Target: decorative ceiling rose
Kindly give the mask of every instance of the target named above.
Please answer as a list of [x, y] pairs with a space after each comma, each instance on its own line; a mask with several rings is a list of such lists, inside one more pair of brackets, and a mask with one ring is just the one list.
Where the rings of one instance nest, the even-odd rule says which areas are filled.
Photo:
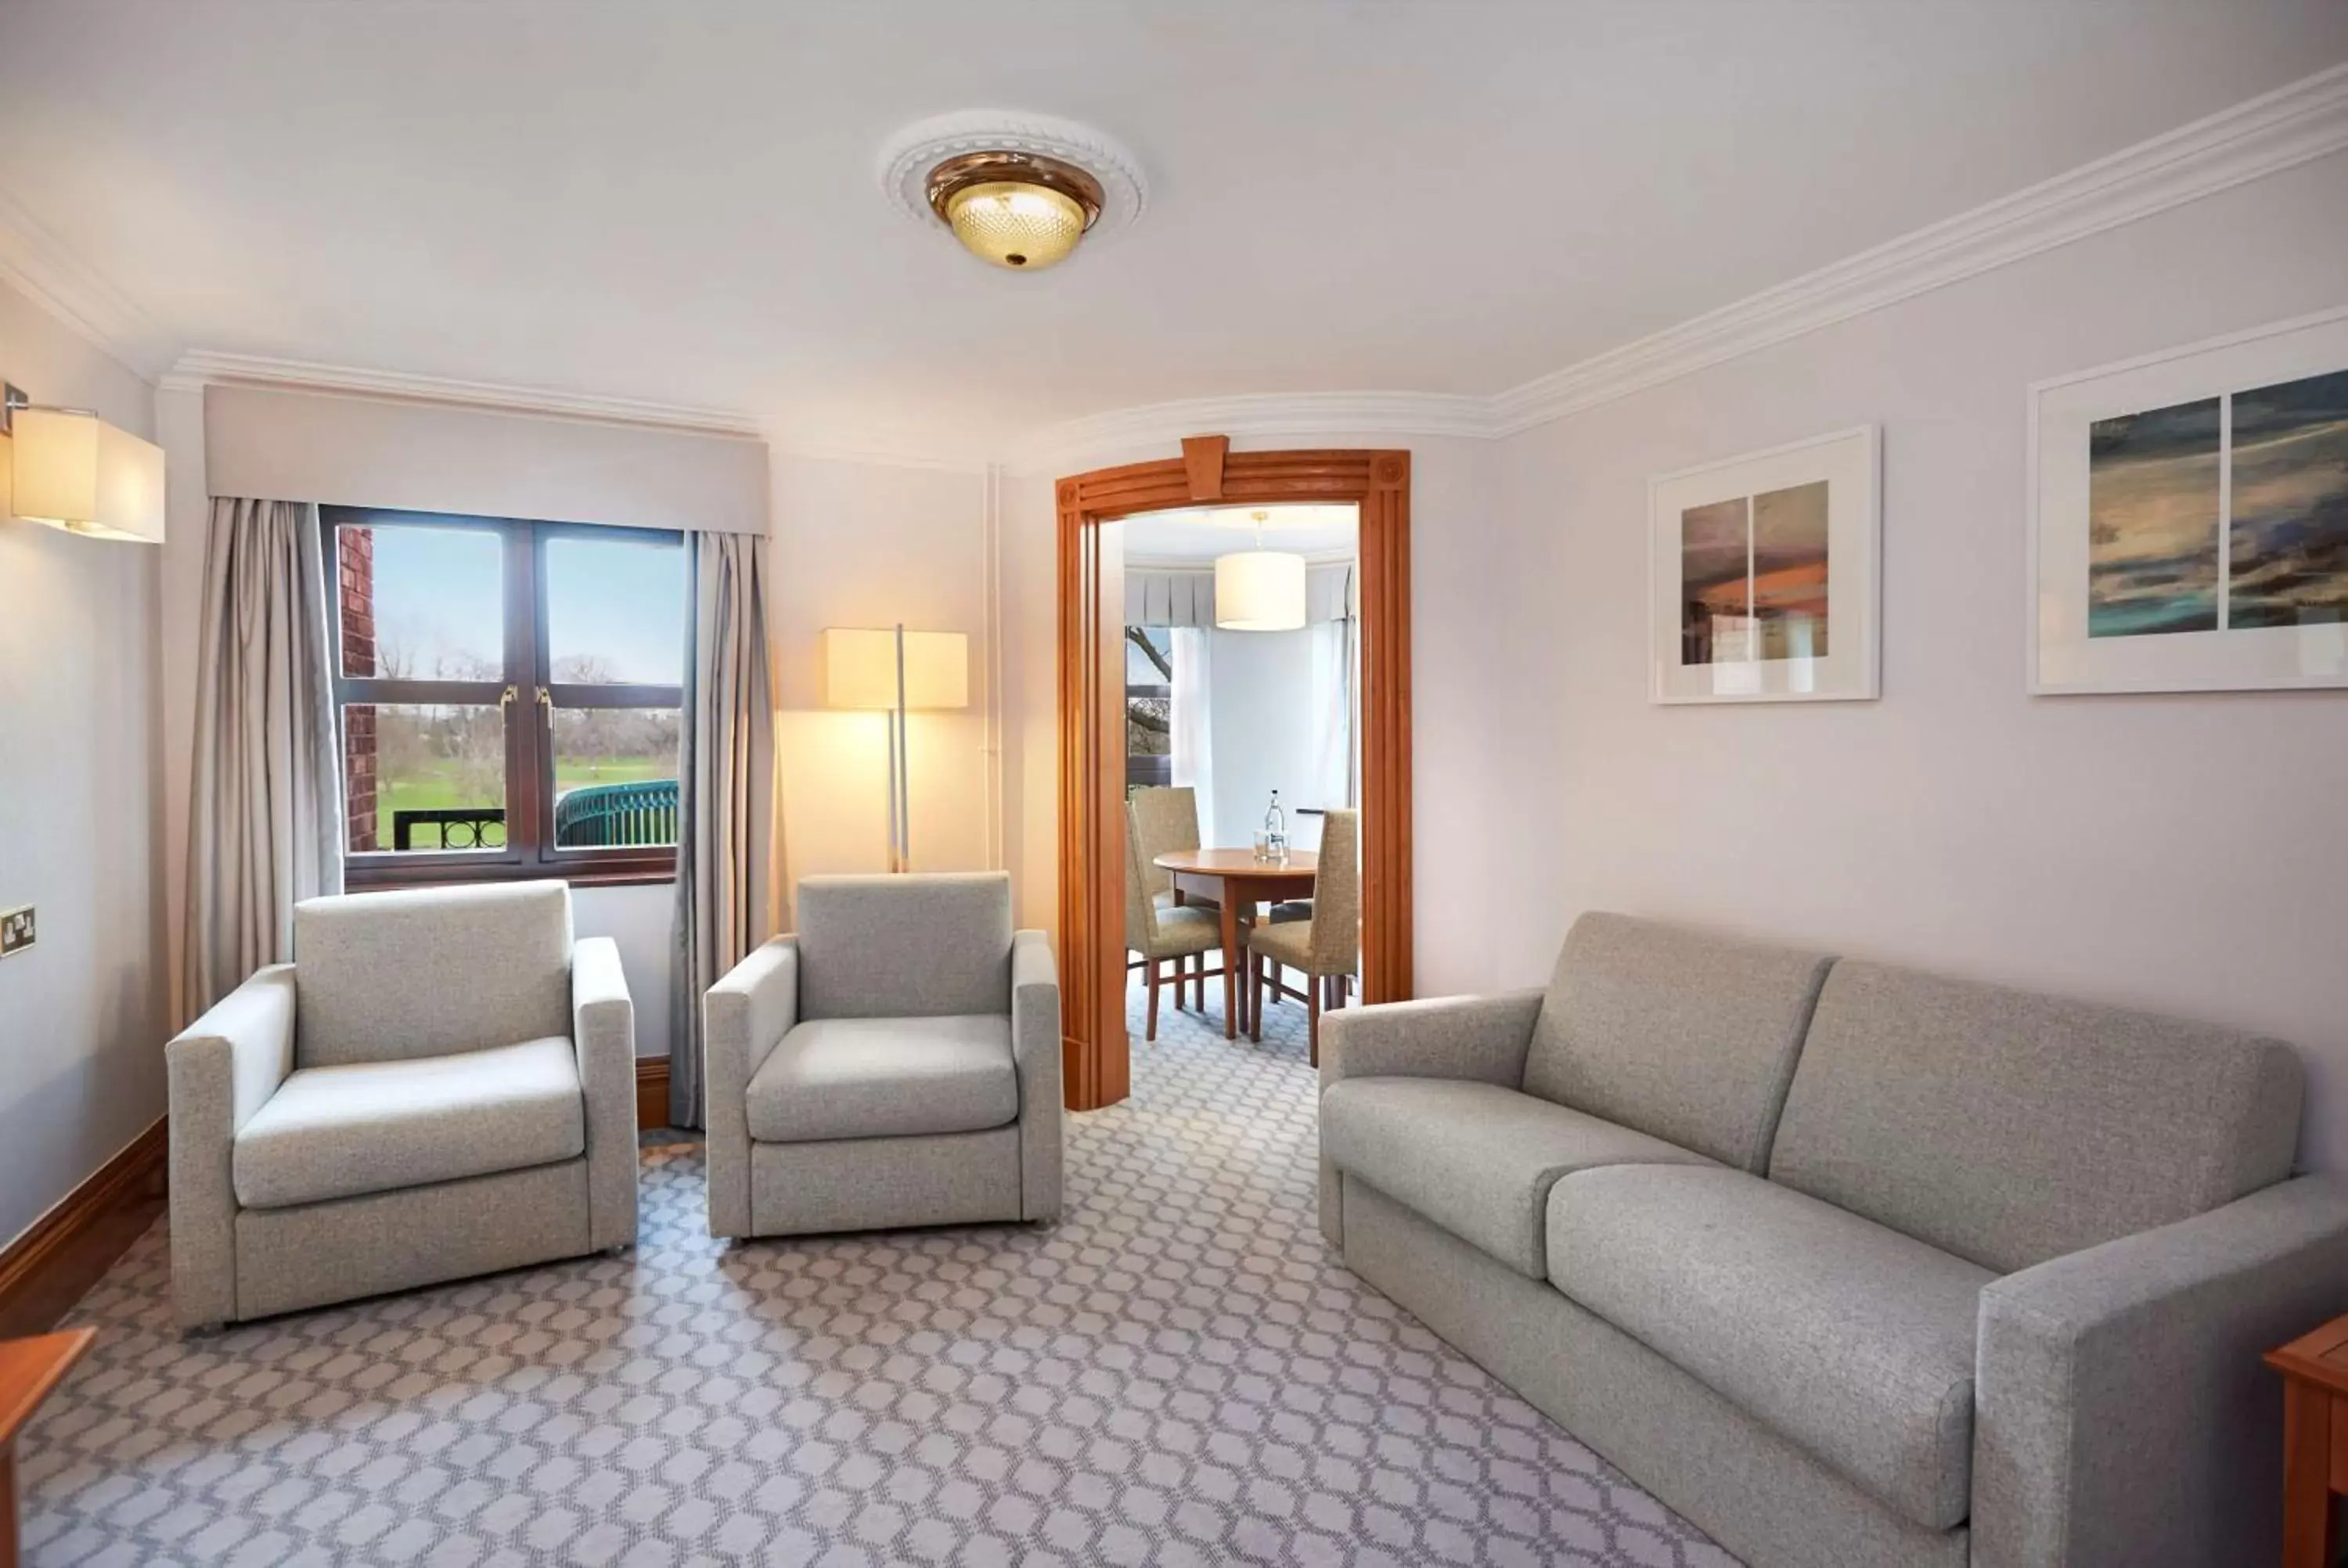
[[943, 221], [968, 250], [994, 265], [1019, 271], [1038, 271], [1064, 260], [1094, 228], [1119, 228], [1138, 219], [1147, 200], [1138, 161], [1111, 138], [1069, 120], [999, 111], [972, 111], [924, 120], [900, 132], [883, 149], [878, 172], [884, 191], [900, 209], [923, 223]]

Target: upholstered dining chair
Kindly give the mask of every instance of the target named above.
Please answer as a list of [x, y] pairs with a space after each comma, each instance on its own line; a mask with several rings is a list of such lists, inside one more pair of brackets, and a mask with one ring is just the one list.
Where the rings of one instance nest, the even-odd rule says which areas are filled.
[[610, 938], [573, 939], [570, 890], [561, 880], [314, 897], [294, 907], [293, 963], [263, 968], [167, 1045], [170, 1240], [175, 1311], [183, 1327], [211, 1327], [628, 1245], [637, 1239], [637, 1160], [633, 1013], [616, 946]]
[[1202, 844], [1195, 792], [1191, 786], [1141, 786], [1129, 791], [1128, 804], [1139, 845], [1139, 860], [1146, 893], [1162, 907], [1196, 907], [1214, 910], [1220, 907], [1213, 899], [1185, 896], [1176, 888], [1172, 874], [1155, 865], [1156, 857], [1171, 852], [1197, 850]]
[[[1182, 1007], [1186, 985], [1195, 985], [1197, 1009], [1205, 1009], [1205, 979], [1224, 974], [1222, 967], [1206, 968], [1205, 954], [1221, 948], [1220, 908], [1212, 905], [1172, 902], [1170, 895], [1152, 896], [1148, 876], [1154, 852], [1144, 834], [1144, 809], [1138, 802], [1128, 802], [1128, 906], [1126, 918], [1126, 946], [1137, 957], [1127, 968], [1143, 969], [1147, 992], [1145, 1040], [1155, 1042], [1160, 989], [1171, 978], [1177, 1009]], [[1188, 792], [1143, 790], [1134, 793], [1165, 794]], [[1168, 978], [1162, 966], [1173, 964], [1173, 974]]]
[[797, 931], [758, 947], [703, 998], [708, 1225], [713, 1236], [735, 1238], [927, 1225], [1056, 1220], [1062, 1206], [1061, 1010], [1055, 960], [1043, 931], [1014, 931], [1009, 875], [997, 873], [808, 876], [798, 884]]
[[1305, 920], [1272, 922], [1256, 926], [1248, 937], [1249, 1009], [1251, 1038], [1260, 1041], [1262, 1006], [1284, 994], [1279, 972], [1285, 966], [1304, 974], [1310, 1061], [1318, 1064], [1318, 1035], [1322, 1010], [1343, 1005], [1347, 982], [1359, 972], [1360, 886], [1358, 811], [1332, 809], [1323, 817], [1311, 917]]

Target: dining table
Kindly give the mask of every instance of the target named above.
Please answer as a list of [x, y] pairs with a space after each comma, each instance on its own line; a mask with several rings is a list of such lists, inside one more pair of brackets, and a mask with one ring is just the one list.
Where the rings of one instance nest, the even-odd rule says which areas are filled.
[[1192, 890], [1214, 898], [1220, 906], [1226, 1040], [1235, 1040], [1238, 1032], [1237, 980], [1241, 951], [1239, 925], [1242, 907], [1251, 913], [1258, 904], [1312, 897], [1318, 858], [1313, 851], [1291, 849], [1278, 858], [1260, 858], [1251, 848], [1198, 848], [1170, 851], [1155, 856], [1154, 865], [1172, 875], [1178, 903]]

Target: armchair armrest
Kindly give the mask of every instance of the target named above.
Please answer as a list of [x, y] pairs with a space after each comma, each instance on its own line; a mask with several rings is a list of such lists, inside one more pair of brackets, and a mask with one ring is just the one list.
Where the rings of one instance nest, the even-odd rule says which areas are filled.
[[295, 974], [293, 965], [263, 968], [166, 1045], [169, 1156], [169, 1198], [173, 1290], [178, 1318], [183, 1328], [219, 1324], [236, 1318], [234, 1230], [237, 1207], [232, 1177], [235, 1132], [268, 1101], [293, 1070], [295, 1013]]
[[1032, 929], [1016, 932], [1014, 939], [1011, 1013], [1014, 1065], [1019, 1083], [1022, 1178], [1022, 1217], [1030, 1221], [1058, 1219], [1062, 1206], [1062, 1010], [1056, 963], [1045, 932]]
[[2055, 1568], [2067, 1563], [2207, 1563], [2276, 1561], [2280, 1552], [2281, 1387], [2260, 1355], [2337, 1314], [2348, 1294], [2348, 1185], [2327, 1176], [2284, 1181], [2212, 1212], [2032, 1266], [1988, 1286], [1981, 1296], [1972, 1517], [1973, 1562], [1986, 1568]]
[[1320, 1085], [1323, 1093], [1343, 1079], [1369, 1076], [1420, 1076], [1483, 1081], [1512, 1088], [1520, 1085], [1533, 1030], [1545, 992], [1530, 989], [1487, 996], [1434, 999], [1342, 1009], [1324, 1016]]
[[637, 1143], [633, 1011], [616, 943], [610, 938], [589, 938], [573, 944], [572, 968], [573, 1040], [585, 1109], [592, 1246], [599, 1250], [633, 1244], [637, 1235]]
[[703, 1076], [710, 1234], [723, 1238], [752, 1235], [750, 1199], [750, 1142], [747, 1125], [746, 1088], [769, 1053], [796, 1023], [798, 1001], [798, 948], [794, 936], [772, 938], [754, 950], [706, 992], [703, 999]]

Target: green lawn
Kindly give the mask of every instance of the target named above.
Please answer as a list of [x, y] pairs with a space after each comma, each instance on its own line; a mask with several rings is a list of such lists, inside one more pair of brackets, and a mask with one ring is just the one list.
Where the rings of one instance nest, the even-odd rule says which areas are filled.
[[[469, 794], [460, 785], [456, 764], [449, 762], [380, 784], [377, 795], [378, 844], [387, 851], [395, 842], [394, 815], [396, 812], [468, 807], [498, 808], [505, 804], [492, 793], [477, 791]], [[599, 759], [559, 758], [556, 777], [557, 794], [586, 784], [628, 783], [675, 777], [675, 763], [646, 757], [607, 757]], [[419, 827], [419, 847], [438, 846], [434, 828]], [[503, 843], [499, 830], [491, 830], [492, 844]]]

